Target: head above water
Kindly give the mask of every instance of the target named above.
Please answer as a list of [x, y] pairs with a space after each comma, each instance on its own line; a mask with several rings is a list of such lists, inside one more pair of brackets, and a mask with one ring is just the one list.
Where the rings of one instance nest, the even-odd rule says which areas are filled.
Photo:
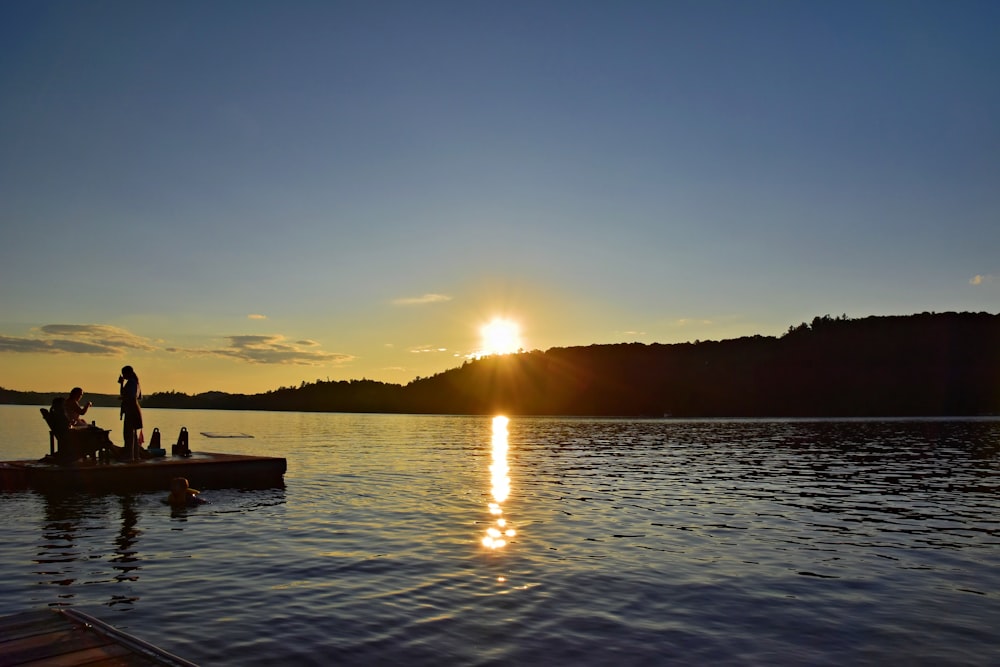
[[183, 477], [176, 477], [171, 479], [170, 490], [170, 495], [175, 500], [179, 500], [191, 496], [195, 496], [201, 492], [196, 489], [191, 488], [187, 479]]

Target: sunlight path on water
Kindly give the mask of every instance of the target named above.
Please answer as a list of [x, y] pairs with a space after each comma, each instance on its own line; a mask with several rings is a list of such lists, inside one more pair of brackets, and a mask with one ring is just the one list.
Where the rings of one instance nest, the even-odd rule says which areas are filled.
[[507, 462], [508, 442], [508, 418], [504, 416], [498, 416], [493, 419], [492, 426], [492, 462], [490, 466], [493, 502], [488, 505], [490, 514], [495, 517], [495, 522], [491, 524], [482, 540], [484, 546], [493, 549], [498, 549], [507, 545], [507, 539], [516, 535], [516, 531], [509, 525], [503, 514], [502, 503], [506, 501], [510, 493], [509, 467]]

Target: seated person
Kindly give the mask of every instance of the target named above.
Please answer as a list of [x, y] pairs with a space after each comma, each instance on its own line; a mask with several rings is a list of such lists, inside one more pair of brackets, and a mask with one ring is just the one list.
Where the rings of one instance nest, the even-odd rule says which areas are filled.
[[50, 427], [55, 433], [60, 435], [69, 428], [69, 422], [65, 408], [65, 399], [62, 397], [57, 397], [52, 400], [46, 421], [49, 423]]
[[52, 434], [59, 443], [58, 451], [43, 457], [43, 461], [59, 463], [71, 463], [81, 458], [95, 455], [101, 451], [105, 451], [114, 459], [121, 460], [124, 449], [113, 444], [108, 437], [108, 431], [95, 427], [71, 429], [65, 408], [66, 398], [56, 397], [52, 402], [49, 410], [42, 409], [42, 414]]
[[171, 482], [171, 490], [165, 502], [175, 507], [204, 504], [206, 501], [198, 496], [200, 492], [188, 486], [188, 479], [181, 477], [174, 477]]
[[68, 398], [64, 401], [64, 408], [69, 425], [72, 428], [85, 427], [89, 425], [83, 417], [94, 403], [89, 402], [85, 405], [81, 405], [80, 401], [83, 395], [83, 390], [79, 387], [74, 387], [70, 393]]

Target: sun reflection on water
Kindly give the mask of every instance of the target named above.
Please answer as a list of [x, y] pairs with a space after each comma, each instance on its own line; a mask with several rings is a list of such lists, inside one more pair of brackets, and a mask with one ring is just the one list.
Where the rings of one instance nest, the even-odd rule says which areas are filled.
[[507, 463], [508, 441], [508, 418], [504, 416], [498, 416], [493, 419], [492, 426], [492, 462], [490, 466], [491, 478], [491, 490], [493, 501], [488, 504], [490, 514], [495, 518], [482, 539], [482, 544], [487, 548], [498, 549], [507, 545], [507, 539], [515, 536], [516, 532], [508, 523], [503, 514], [502, 503], [506, 501], [510, 493], [509, 467]]

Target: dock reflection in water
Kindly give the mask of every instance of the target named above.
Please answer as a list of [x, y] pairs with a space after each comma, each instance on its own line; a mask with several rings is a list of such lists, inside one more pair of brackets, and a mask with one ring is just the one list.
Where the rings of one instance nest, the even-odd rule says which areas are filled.
[[493, 500], [488, 506], [490, 514], [496, 519], [491, 524], [482, 540], [484, 546], [491, 549], [499, 549], [507, 545], [507, 539], [515, 536], [516, 532], [508, 523], [503, 513], [502, 504], [509, 498], [510, 488], [509, 467], [507, 462], [508, 444], [508, 418], [504, 416], [498, 416], [493, 419], [492, 426], [492, 461], [490, 466], [491, 478], [491, 492]]

